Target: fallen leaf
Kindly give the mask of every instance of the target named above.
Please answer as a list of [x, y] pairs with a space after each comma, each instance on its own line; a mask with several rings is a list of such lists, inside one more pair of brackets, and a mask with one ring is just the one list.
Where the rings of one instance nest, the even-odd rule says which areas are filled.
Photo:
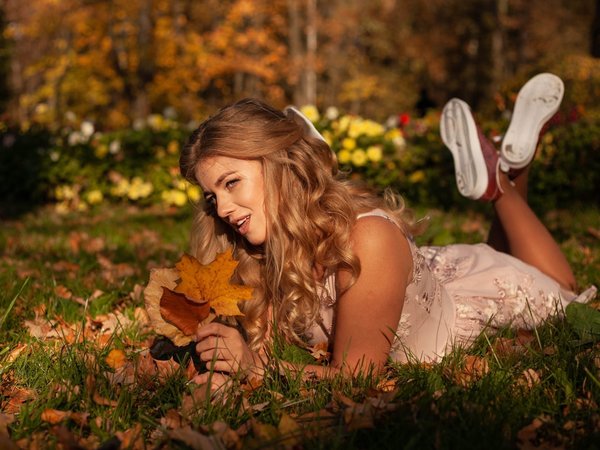
[[116, 432], [115, 435], [121, 442], [120, 448], [124, 449], [137, 450], [144, 450], [145, 446], [143, 436], [143, 429], [141, 424], [137, 423], [134, 427], [127, 430], [123, 432]]
[[27, 402], [36, 398], [36, 393], [32, 390], [20, 387], [15, 387], [13, 386], [3, 393], [3, 397], [7, 397], [9, 399], [5, 404], [4, 402], [0, 405], [3, 413], [8, 414], [15, 414], [19, 412], [23, 404]]
[[532, 389], [534, 386], [540, 384], [541, 380], [539, 373], [533, 369], [530, 368], [523, 371], [520, 378], [517, 380], [517, 384], [525, 388]]
[[63, 285], [57, 285], [54, 289], [54, 293], [59, 297], [65, 299], [71, 299], [73, 296], [72, 292], [67, 288]]
[[286, 446], [292, 447], [299, 444], [299, 436], [301, 433], [301, 429], [297, 422], [287, 414], [283, 413], [278, 424], [277, 430], [282, 437], [283, 438], [281, 443]]
[[279, 434], [277, 428], [271, 424], [267, 424], [260, 422], [256, 420], [252, 420], [251, 424], [254, 435], [265, 445], [269, 442], [277, 439]]
[[111, 400], [101, 396], [96, 392], [94, 392], [93, 397], [93, 401], [97, 404], [101, 406], [105, 406], [116, 407], [118, 404], [118, 402], [114, 400]]
[[15, 418], [14, 414], [8, 414], [0, 412], [0, 437], [4, 437], [7, 438], [9, 437], [8, 426], [14, 422]]
[[108, 365], [113, 369], [117, 369], [125, 365], [127, 358], [124, 351], [119, 349], [112, 349], [107, 356], [105, 360]]
[[189, 425], [178, 429], [170, 430], [168, 432], [169, 437], [182, 442], [188, 446], [193, 450], [209, 450], [218, 448], [210, 438], [194, 430]]
[[227, 449], [240, 449], [242, 446], [242, 444], [239, 433], [235, 431], [229, 427], [227, 423], [220, 421], [216, 421], [210, 426], [213, 436], [221, 440], [221, 441]]
[[41, 420], [50, 424], [55, 425], [66, 420], [70, 418], [72, 412], [68, 411], [64, 411], [53, 409], [45, 409], [41, 415]]
[[4, 363], [8, 365], [9, 364], [15, 361], [21, 354], [21, 353], [29, 348], [26, 344], [20, 343], [19, 343], [11, 350], [6, 359]]
[[356, 404], [351, 407], [347, 407], [344, 411], [343, 417], [348, 429], [352, 431], [362, 429], [371, 429], [375, 427], [373, 409], [369, 403], [365, 403], [363, 404]]
[[463, 365], [461, 368], [453, 373], [453, 377], [456, 383], [464, 387], [468, 387], [472, 383], [480, 379], [490, 371], [487, 359], [474, 355], [466, 355]]
[[329, 360], [330, 354], [327, 350], [328, 350], [328, 342], [324, 341], [317, 344], [309, 349], [311, 354], [317, 362], [324, 362]]
[[182, 424], [182, 418], [176, 409], [171, 409], [167, 411], [165, 416], [160, 419], [160, 424], [167, 428], [174, 429], [181, 428]]

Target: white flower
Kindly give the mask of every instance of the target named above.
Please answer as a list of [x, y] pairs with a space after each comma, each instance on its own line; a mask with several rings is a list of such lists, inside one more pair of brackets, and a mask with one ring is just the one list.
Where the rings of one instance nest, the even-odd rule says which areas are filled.
[[133, 124], [132, 126], [134, 130], [139, 131], [143, 129], [144, 129], [146, 124], [144, 120], [140, 118], [136, 118], [133, 122]]
[[93, 124], [89, 121], [83, 121], [80, 128], [81, 130], [82, 135], [87, 138], [91, 137], [94, 133], [95, 129]]
[[339, 111], [335, 106], [331, 106], [327, 108], [325, 112], [325, 116], [328, 120], [332, 121], [338, 118], [339, 116]]
[[118, 154], [121, 148], [121, 144], [119, 140], [115, 140], [111, 142], [109, 146], [109, 152], [112, 154]]
[[68, 143], [70, 146], [74, 146], [82, 143], [85, 142], [85, 136], [79, 131], [75, 131], [71, 133], [70, 133], [68, 137]]

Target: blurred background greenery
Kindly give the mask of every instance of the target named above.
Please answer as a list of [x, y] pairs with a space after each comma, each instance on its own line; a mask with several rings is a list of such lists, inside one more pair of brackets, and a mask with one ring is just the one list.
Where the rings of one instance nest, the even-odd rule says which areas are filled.
[[177, 176], [178, 151], [192, 128], [219, 107], [246, 96], [260, 97], [279, 107], [292, 103], [303, 107], [336, 151], [343, 168], [379, 188], [391, 186], [405, 195], [410, 202], [440, 207], [463, 205], [454, 186], [452, 163], [438, 136], [439, 108], [453, 95], [467, 100], [476, 112], [487, 135], [499, 139], [506, 128], [518, 88], [533, 74], [548, 70], [565, 80], [566, 99], [543, 139], [532, 181], [532, 200], [537, 208], [548, 209], [598, 202], [600, 167], [600, 0], [327, 0], [114, 0], [2, 0], [0, 8], [0, 216], [10, 216], [47, 202], [54, 202], [58, 211], [85, 210], [108, 201], [181, 207], [197, 200], [200, 193]]

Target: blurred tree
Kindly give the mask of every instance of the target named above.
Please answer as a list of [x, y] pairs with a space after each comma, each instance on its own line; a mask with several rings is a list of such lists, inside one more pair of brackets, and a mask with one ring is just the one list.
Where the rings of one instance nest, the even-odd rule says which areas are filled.
[[21, 122], [39, 121], [60, 126], [88, 118], [107, 128], [127, 126], [151, 113], [177, 114], [181, 120], [197, 120], [219, 106], [245, 96], [260, 96], [277, 105], [315, 103], [322, 107], [332, 105], [380, 119], [395, 113], [441, 105], [451, 96], [461, 96], [480, 111], [508, 108], [505, 92], [511, 92], [535, 71], [551, 69], [570, 56], [584, 54], [599, 33], [592, 9], [598, 0], [327, 0], [123, 0], [37, 0], [30, 2], [3, 0], [8, 25], [1, 38], [13, 41], [13, 56], [10, 61], [10, 84], [15, 94], [10, 112]]
[[600, 58], [600, 0], [595, 0], [595, 5], [590, 35], [590, 55], [596, 58]]
[[10, 42], [7, 36], [6, 28], [7, 24], [5, 16], [4, 5], [0, 3], [0, 114], [4, 112], [4, 108], [8, 102], [10, 94], [9, 84], [10, 58]]

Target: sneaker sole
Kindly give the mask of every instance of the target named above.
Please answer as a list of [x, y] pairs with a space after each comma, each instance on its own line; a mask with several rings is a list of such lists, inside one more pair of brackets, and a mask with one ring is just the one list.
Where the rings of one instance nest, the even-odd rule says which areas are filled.
[[501, 163], [504, 168], [521, 169], [530, 163], [535, 154], [540, 132], [545, 123], [555, 114], [559, 107], [564, 94], [564, 84], [560, 78], [550, 73], [541, 73], [530, 79], [520, 90], [517, 96], [511, 121], [502, 143], [500, 153]]
[[453, 156], [457, 186], [459, 191], [463, 196], [474, 199], [480, 199], [486, 191], [488, 184], [487, 175], [482, 177], [477, 174], [487, 174], [486, 164], [481, 149], [476, 126], [469, 107], [464, 101], [454, 98], [449, 101], [443, 109], [440, 124], [440, 133], [443, 141]]

